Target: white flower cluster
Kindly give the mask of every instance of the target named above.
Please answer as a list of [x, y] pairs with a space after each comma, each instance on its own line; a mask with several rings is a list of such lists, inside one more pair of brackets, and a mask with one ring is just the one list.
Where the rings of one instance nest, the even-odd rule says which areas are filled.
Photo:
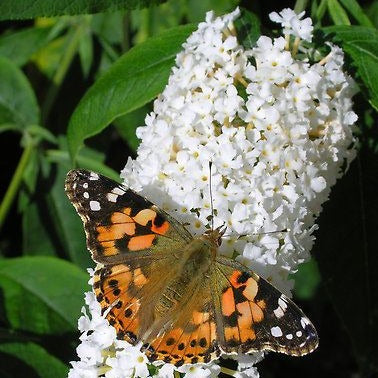
[[273, 12], [269, 15], [271, 20], [278, 23], [282, 25], [284, 35], [292, 35], [298, 38], [306, 41], [311, 42], [313, 29], [312, 24], [312, 19], [308, 18], [301, 20], [305, 13], [304, 11], [297, 15], [292, 9], [287, 8], [282, 10], [279, 14], [277, 12]]
[[[286, 38], [260, 37], [252, 50], [246, 50], [239, 44], [232, 22], [239, 14], [239, 10], [216, 19], [210, 11], [205, 20], [188, 39], [178, 56], [167, 86], [154, 104], [154, 111], [145, 118], [146, 126], [139, 128], [137, 134], [141, 141], [136, 160], [129, 160], [121, 175], [127, 185], [142, 193], [178, 219], [189, 224], [193, 234], [201, 233], [210, 226], [211, 209], [210, 188], [210, 174], [215, 227], [226, 224], [228, 228], [220, 252], [237, 258], [289, 295], [293, 284], [286, 278], [297, 269], [298, 264], [308, 259], [313, 240], [312, 232], [316, 228], [315, 219], [329, 195], [330, 188], [343, 173], [355, 155], [352, 129], [357, 117], [352, 110], [353, 81], [343, 72], [343, 54], [340, 48], [329, 44], [329, 54], [319, 62], [313, 63], [302, 56], [313, 56], [313, 52], [300, 46], [300, 40], [312, 41], [312, 24], [309, 18], [303, 20], [291, 10], [287, 9], [271, 15], [271, 19], [282, 24]], [[103, 374], [107, 377], [148, 376], [146, 360], [136, 347], [124, 347], [109, 330], [101, 332], [104, 320], [100, 320], [97, 305], [87, 295], [87, 303], [91, 306], [92, 321], [85, 315], [80, 322], [83, 343], [77, 348], [81, 362], [73, 363], [70, 377], [91, 377]], [[188, 377], [209, 377], [219, 374], [215, 363], [204, 366], [191, 365], [178, 369]], [[258, 372], [252, 365], [260, 354], [243, 363], [239, 362], [238, 377], [258, 377]], [[155, 376], [173, 378], [173, 367], [165, 363]], [[79, 373], [89, 367], [97, 367], [96, 375]], [[289, 35], [296, 37], [294, 49]], [[299, 47], [301, 59], [295, 57]]]

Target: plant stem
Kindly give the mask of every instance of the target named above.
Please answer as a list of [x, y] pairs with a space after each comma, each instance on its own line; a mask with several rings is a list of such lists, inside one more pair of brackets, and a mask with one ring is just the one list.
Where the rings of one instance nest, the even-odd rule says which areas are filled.
[[126, 11], [123, 17], [122, 22], [123, 33], [122, 44], [122, 52], [124, 53], [130, 49], [130, 26], [131, 22], [130, 17], [130, 11]]
[[228, 375], [232, 377], [236, 372], [236, 371], [225, 367], [221, 367], [221, 372], [224, 374]]
[[297, 0], [295, 4], [294, 10], [296, 14], [298, 14], [306, 9], [308, 1], [309, 0]]
[[71, 31], [68, 44], [63, 54], [61, 61], [55, 73], [50, 87], [46, 95], [44, 103], [42, 107], [42, 124], [45, 124], [49, 114], [52, 106], [54, 103], [60, 87], [76, 53], [78, 49], [79, 44], [82, 30], [82, 23], [76, 26], [74, 30]]
[[26, 167], [29, 160], [34, 147], [33, 143], [29, 142], [22, 154], [17, 167], [12, 178], [4, 197], [0, 205], [0, 229], [1, 229], [16, 195], [18, 192], [23, 176]]

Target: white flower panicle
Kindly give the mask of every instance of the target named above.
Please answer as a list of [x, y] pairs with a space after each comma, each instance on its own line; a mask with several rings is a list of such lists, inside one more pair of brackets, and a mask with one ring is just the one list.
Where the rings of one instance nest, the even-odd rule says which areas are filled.
[[[353, 129], [357, 116], [352, 110], [353, 81], [343, 71], [343, 51], [329, 43], [329, 54], [319, 62], [313, 63], [302, 57], [311, 51], [301, 46], [301, 60], [295, 56], [300, 40], [312, 41], [312, 21], [287, 9], [270, 15], [272, 20], [282, 25], [285, 36], [272, 39], [262, 35], [252, 50], [245, 50], [239, 43], [232, 22], [240, 14], [238, 9], [226, 16], [215, 18], [212, 12], [207, 13], [206, 19], [188, 39], [178, 55], [167, 86], [154, 103], [154, 111], [145, 118], [145, 126], [138, 128], [137, 135], [141, 140], [136, 160], [129, 159], [121, 175], [127, 185], [142, 193], [177, 219], [190, 224], [189, 228], [193, 234], [201, 234], [211, 225], [210, 173], [215, 226], [227, 225], [227, 231], [219, 253], [235, 257], [289, 295], [293, 284], [287, 278], [289, 274], [295, 272], [299, 264], [307, 260], [313, 243], [312, 231], [317, 227], [314, 222], [338, 177], [342, 175], [355, 155]], [[86, 301], [91, 313], [91, 320], [85, 312], [79, 323], [82, 344], [78, 348], [79, 362], [73, 362], [69, 377], [146, 377], [150, 375], [167, 378], [173, 377], [174, 366], [160, 362], [153, 363], [154, 369], [147, 369], [147, 360], [138, 347], [116, 340], [114, 331], [100, 315], [100, 308], [92, 294], [87, 294]], [[214, 362], [206, 365], [185, 365], [178, 369], [186, 377], [210, 377], [218, 375], [220, 369]], [[252, 365], [263, 357], [261, 353], [239, 360], [238, 377], [258, 377], [258, 372]], [[212, 162], [211, 173], [208, 162]]]

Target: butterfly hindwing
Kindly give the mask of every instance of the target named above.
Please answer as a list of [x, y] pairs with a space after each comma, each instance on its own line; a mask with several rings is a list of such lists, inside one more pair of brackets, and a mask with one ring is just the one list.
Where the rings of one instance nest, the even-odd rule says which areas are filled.
[[87, 239], [87, 244], [95, 261], [103, 263], [112, 263], [123, 262], [128, 254], [138, 252], [162, 252], [170, 250], [180, 251], [187, 242], [192, 239], [191, 235], [182, 225], [152, 203], [140, 195], [108, 178], [93, 172], [82, 170], [73, 170], [68, 173], [66, 181], [66, 190], [67, 194], [83, 221]]
[[[176, 311], [169, 316], [166, 321], [159, 325], [160, 333], [150, 341], [150, 350], [147, 352], [151, 359], [160, 359], [178, 366], [188, 363], [206, 363], [216, 358], [220, 353], [217, 342], [217, 338], [215, 318], [215, 313], [211, 296], [210, 285], [209, 279], [204, 278], [202, 282], [198, 282], [193, 291], [184, 293], [182, 301], [186, 305], [178, 304]], [[175, 290], [175, 286], [172, 284], [170, 290]]]
[[143, 335], [153, 322], [152, 313], [149, 309], [153, 306], [159, 292], [163, 289], [163, 283], [157, 272], [162, 269], [163, 265], [171, 263], [169, 255], [158, 258], [154, 256], [149, 256], [114, 265], [98, 266], [95, 272], [93, 282], [93, 286], [96, 297], [101, 306], [102, 314], [105, 315], [109, 322], [117, 330], [117, 338], [134, 344], [140, 341]]
[[170, 319], [171, 324], [168, 323], [168, 327], [163, 326], [158, 336], [153, 338], [150, 343], [150, 348], [147, 354], [153, 359], [160, 359], [178, 366], [187, 363], [206, 363], [216, 358], [220, 353], [217, 342], [217, 337], [215, 315], [210, 291], [209, 280], [205, 279], [203, 283], [197, 287], [192, 296], [187, 295], [183, 300], [188, 301], [186, 306], [179, 309], [174, 317]]
[[214, 306], [219, 310], [217, 316], [220, 348], [227, 353], [245, 353], [266, 350], [270, 350], [296, 356], [303, 355], [309, 353], [317, 347], [318, 339], [315, 328], [301, 310], [286, 296], [252, 271], [236, 261], [222, 257], [217, 257], [216, 285], [219, 296], [214, 296], [220, 302]]

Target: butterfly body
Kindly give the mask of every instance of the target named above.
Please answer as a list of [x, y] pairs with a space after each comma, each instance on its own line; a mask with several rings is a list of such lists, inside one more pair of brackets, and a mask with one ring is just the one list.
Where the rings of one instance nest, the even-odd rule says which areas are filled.
[[195, 238], [177, 221], [145, 198], [107, 178], [88, 171], [75, 170], [68, 173], [66, 184], [66, 192], [84, 222], [88, 246], [94, 260], [99, 263], [95, 271], [93, 288], [104, 315], [117, 330], [117, 337], [135, 344], [142, 342], [147, 355], [151, 360], [160, 359], [178, 366], [186, 363], [209, 362], [223, 353], [245, 353], [266, 350], [271, 350], [293, 355], [302, 355], [310, 352], [317, 346], [318, 340], [315, 328], [299, 308], [288, 298], [245, 266], [233, 260], [218, 255], [217, 251], [222, 239], [223, 232], [219, 229], [211, 230]]

